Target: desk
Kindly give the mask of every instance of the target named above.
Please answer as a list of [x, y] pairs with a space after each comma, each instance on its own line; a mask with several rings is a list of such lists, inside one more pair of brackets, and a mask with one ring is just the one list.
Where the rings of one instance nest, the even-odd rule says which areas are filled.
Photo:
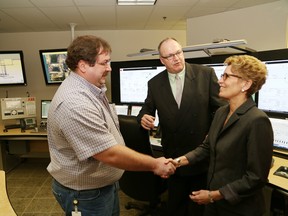
[[288, 166], [288, 161], [287, 159], [276, 156], [274, 156], [274, 163], [270, 170], [269, 177], [268, 175], [269, 183], [266, 185], [272, 189], [271, 197], [270, 201], [271, 199], [270, 205], [271, 203], [270, 211], [271, 209], [271, 215], [282, 215], [288, 215], [288, 179], [280, 176], [274, 175], [274, 172], [281, 166]]
[[11, 204], [7, 193], [6, 180], [6, 176], [4, 171], [2, 170], [0, 170], [0, 209], [1, 215], [10, 216], [17, 216], [17, 215], [14, 210]]
[[[23, 141], [27, 141], [31, 145], [32, 149], [29, 150], [38, 150], [40, 154], [38, 156], [42, 157], [46, 155], [47, 156], [49, 155], [47, 141], [47, 132], [45, 131], [33, 132], [33, 130], [26, 130], [25, 132], [21, 132], [21, 129], [9, 129], [8, 132], [3, 132], [3, 126], [0, 126], [0, 169], [7, 171], [9, 171], [10, 170], [9, 165], [10, 163], [12, 168], [19, 163], [20, 159], [20, 157], [19, 156], [7, 154], [7, 145], [9, 145], [9, 143], [15, 143]], [[42, 150], [39, 146], [43, 147]]]
[[270, 186], [275, 187], [276, 185], [276, 189], [280, 189], [285, 191], [282, 192], [286, 192], [286, 193], [288, 197], [288, 179], [280, 176], [274, 175], [274, 172], [281, 166], [287, 166], [288, 168], [288, 160], [283, 158], [277, 157], [279, 156], [274, 156], [274, 163], [270, 170], [268, 178], [269, 180], [269, 185], [272, 185]]
[[[20, 129], [11, 129], [7, 131], [9, 132], [3, 132], [4, 128], [0, 126], [0, 169], [8, 171], [9, 170], [7, 167], [9, 162], [7, 162], [8, 158], [8, 156], [6, 153], [6, 146], [7, 142], [16, 141], [29, 141], [30, 143], [30, 150], [35, 150], [33, 151], [37, 152], [34, 157], [40, 156], [41, 157], [47, 157], [49, 153], [48, 151], [47, 140], [47, 132], [45, 131], [33, 132], [33, 130], [27, 130], [23, 132], [22, 133]], [[161, 139], [159, 138], [154, 138], [152, 135], [150, 138], [151, 146], [156, 156], [162, 156], [162, 152]], [[16, 160], [15, 164], [16, 163], [18, 163], [17, 159], [19, 159], [17, 156], [16, 158], [12, 158], [12, 160]], [[22, 157], [29, 156], [27, 155], [22, 155]], [[33, 157], [34, 156], [30, 155], [29, 157]], [[43, 147], [47, 146], [47, 147], [43, 149]]]

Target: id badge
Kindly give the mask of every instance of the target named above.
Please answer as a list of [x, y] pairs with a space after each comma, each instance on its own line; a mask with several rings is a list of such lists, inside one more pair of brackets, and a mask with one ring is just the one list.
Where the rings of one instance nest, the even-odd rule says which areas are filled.
[[77, 207], [78, 203], [78, 200], [74, 199], [76, 200], [73, 200], [74, 208], [75, 211], [72, 211], [72, 216], [81, 216], [81, 213], [82, 212], [78, 211], [78, 205]]
[[78, 212], [72, 211], [72, 216], [81, 216], [81, 212], [77, 211]]

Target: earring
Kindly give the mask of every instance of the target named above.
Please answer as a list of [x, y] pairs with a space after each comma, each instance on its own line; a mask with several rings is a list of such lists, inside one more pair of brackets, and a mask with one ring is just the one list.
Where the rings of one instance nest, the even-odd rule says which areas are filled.
[[242, 89], [241, 91], [244, 92], [246, 90]]

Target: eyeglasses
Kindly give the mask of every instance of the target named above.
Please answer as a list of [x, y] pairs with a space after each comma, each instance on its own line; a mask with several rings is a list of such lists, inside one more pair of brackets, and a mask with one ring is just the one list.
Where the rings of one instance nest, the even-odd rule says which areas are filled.
[[109, 67], [111, 66], [111, 61], [107, 61], [103, 62], [99, 62], [101, 63], [98, 62], [96, 63], [102, 66], [106, 67], [110, 66]]
[[225, 73], [223, 73], [222, 75], [221, 73], [221, 78], [223, 78], [224, 82], [227, 78], [231, 77], [235, 77], [241, 79], [242, 79], [242, 77], [237, 75]]
[[169, 54], [171, 55], [164, 57], [166, 56], [161, 56], [161, 57], [170, 61], [173, 60], [173, 59], [176, 55], [178, 57], [184, 52], [181, 50], [177, 51], [177, 52], [173, 54]]

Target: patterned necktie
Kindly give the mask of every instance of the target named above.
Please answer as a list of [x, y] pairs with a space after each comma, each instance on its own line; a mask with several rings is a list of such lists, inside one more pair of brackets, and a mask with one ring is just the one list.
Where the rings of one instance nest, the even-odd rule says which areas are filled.
[[181, 101], [182, 95], [182, 84], [181, 79], [177, 73], [175, 77], [176, 90], [175, 95], [175, 99], [178, 105], [178, 108], [180, 108]]

